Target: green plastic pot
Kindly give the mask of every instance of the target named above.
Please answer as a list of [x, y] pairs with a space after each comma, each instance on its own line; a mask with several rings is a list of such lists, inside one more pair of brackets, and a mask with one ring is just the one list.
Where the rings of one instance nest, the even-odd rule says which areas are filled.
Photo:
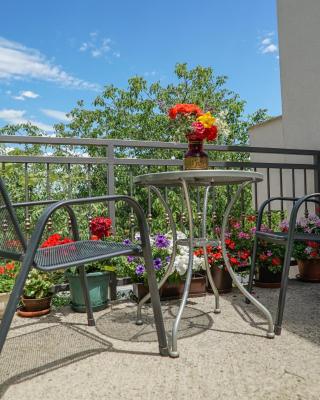
[[[87, 273], [87, 278], [89, 290], [89, 294], [92, 307], [93, 311], [98, 311], [104, 309], [108, 306], [108, 296], [109, 276], [109, 272], [93, 272], [91, 273]], [[82, 289], [81, 283], [79, 275], [75, 275], [68, 273], [66, 275], [69, 282], [71, 298], [71, 306], [74, 311], [79, 312], [86, 312], [86, 309]]]

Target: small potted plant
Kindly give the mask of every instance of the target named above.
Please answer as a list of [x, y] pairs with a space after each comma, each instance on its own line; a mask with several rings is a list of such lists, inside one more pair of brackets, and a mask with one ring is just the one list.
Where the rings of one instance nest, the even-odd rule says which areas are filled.
[[[96, 262], [86, 265], [86, 272], [90, 299], [93, 311], [98, 311], [104, 309], [108, 306], [108, 294], [110, 267], [103, 262]], [[71, 299], [71, 306], [74, 311], [79, 312], [85, 312], [86, 308], [80, 278], [77, 267], [66, 269], [66, 276], [69, 283]], [[111, 236], [111, 230], [112, 222], [110, 218], [100, 216], [92, 219], [90, 226], [91, 240], [103, 240]]]
[[13, 262], [9, 262], [5, 263], [1, 262], [0, 265], [0, 319], [2, 318], [13, 287], [15, 282], [16, 274], [17, 276], [18, 268], [17, 263]]
[[283, 264], [284, 247], [269, 243], [265, 242], [261, 242], [258, 246], [256, 265], [255, 286], [266, 288], [279, 288], [281, 285], [281, 280]]
[[[225, 235], [225, 243], [230, 264], [235, 272], [242, 278], [248, 275], [249, 270], [252, 242], [252, 237], [251, 226], [255, 219], [254, 216], [248, 216], [243, 224], [237, 220], [230, 221], [230, 229]], [[211, 267], [211, 271], [214, 283], [220, 293], [229, 293], [232, 289], [232, 279], [225, 265], [224, 259], [223, 257], [221, 243], [216, 244], [218, 245], [207, 247], [208, 260]], [[216, 227], [215, 232], [220, 236], [221, 231], [220, 227]], [[209, 282], [207, 282], [207, 291], [212, 292]], [[198, 252], [203, 253], [200, 248]]]
[[52, 290], [52, 283], [49, 275], [43, 272], [36, 269], [32, 269], [29, 273], [23, 290], [23, 294], [21, 299], [22, 305], [17, 312], [19, 316], [26, 317], [36, 317], [48, 314], [51, 310]]
[[[320, 243], [313, 241], [309, 240], [307, 241], [295, 241], [293, 249], [293, 256], [297, 261], [299, 270], [299, 274], [298, 278], [304, 281], [313, 282], [320, 282]], [[309, 234], [313, 234], [320, 235], [320, 218], [315, 214], [310, 213], [308, 217], [303, 217], [298, 220], [296, 226], [296, 231], [305, 233]], [[285, 225], [283, 220], [283, 225]]]
[[[167, 299], [180, 298], [183, 292], [189, 254], [187, 246], [178, 246], [177, 253], [174, 263], [174, 267], [172, 273], [164, 284], [160, 290], [160, 295], [162, 299]], [[154, 269], [156, 273], [157, 281], [160, 281], [164, 275], [169, 265], [173, 242], [170, 234], [160, 234], [160, 233], [150, 238], [152, 249]], [[141, 258], [129, 256], [126, 263], [126, 267], [124, 268], [125, 274], [131, 277], [133, 284], [133, 288], [134, 294], [138, 301], [148, 293], [147, 278], [145, 266], [141, 262]], [[194, 275], [191, 282], [190, 292], [190, 296], [195, 296], [205, 294], [205, 277], [197, 273], [203, 264], [202, 260], [195, 256], [193, 265]], [[178, 232], [178, 239], [186, 238], [182, 232]], [[127, 238], [124, 242], [128, 243], [130, 242]]]

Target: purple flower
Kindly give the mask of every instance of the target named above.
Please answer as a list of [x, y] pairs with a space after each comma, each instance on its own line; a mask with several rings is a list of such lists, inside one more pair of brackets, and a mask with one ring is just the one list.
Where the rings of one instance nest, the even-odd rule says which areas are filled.
[[124, 245], [130, 245], [132, 243], [130, 239], [125, 239], [123, 242]]
[[127, 259], [128, 262], [130, 263], [134, 261], [135, 257], [133, 256], [128, 256]]
[[272, 251], [271, 250], [267, 250], [266, 253], [267, 256], [270, 257], [273, 255]]
[[316, 224], [316, 227], [319, 228], [320, 226], [320, 219], [318, 219], [315, 224]]
[[219, 235], [220, 235], [221, 232], [221, 228], [219, 227], [215, 227], [215, 229], [214, 229], [216, 234]]
[[155, 238], [155, 243], [156, 247], [161, 248], [166, 248], [170, 245], [170, 241], [165, 237], [165, 235], [158, 234]]
[[160, 258], [157, 258], [153, 260], [153, 265], [155, 270], [160, 270], [162, 266], [162, 262]]
[[235, 229], [239, 229], [241, 225], [240, 224], [239, 222], [235, 222], [233, 225], [234, 230]]
[[171, 259], [171, 257], [170, 256], [166, 256], [165, 259], [167, 263], [169, 263]]
[[251, 233], [254, 234], [255, 234], [256, 230], [256, 227], [252, 227], [251, 229]]
[[137, 266], [135, 271], [136, 275], [140, 276], [145, 272], [145, 268], [144, 265], [141, 264], [137, 265]]

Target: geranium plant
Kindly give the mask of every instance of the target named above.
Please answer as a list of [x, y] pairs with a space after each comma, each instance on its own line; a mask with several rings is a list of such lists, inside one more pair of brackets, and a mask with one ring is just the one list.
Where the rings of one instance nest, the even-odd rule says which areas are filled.
[[112, 221], [110, 218], [106, 217], [96, 217], [91, 220], [90, 228], [91, 236], [92, 234], [91, 239], [96, 240], [100, 240], [105, 238], [111, 236]]
[[[320, 243], [314, 241], [309, 240], [305, 241], [295, 241], [294, 243], [292, 256], [297, 260], [312, 259], [316, 259], [320, 258]], [[297, 222], [296, 227], [296, 231], [298, 232], [310, 234], [320, 235], [320, 219], [315, 213], [311, 213], [306, 217], [301, 217]], [[283, 220], [280, 225], [280, 229], [284, 232], [288, 231], [289, 224], [287, 220]]]
[[193, 104], [176, 104], [174, 107], [170, 108], [168, 114], [170, 119], [174, 121], [175, 127], [179, 133], [186, 136], [189, 141], [205, 141], [203, 140], [211, 141], [216, 140], [218, 133], [218, 128], [215, 123], [215, 119], [210, 112], [203, 112], [197, 105]]
[[14, 262], [7, 262], [5, 263], [1, 262], [0, 265], [0, 293], [7, 293], [11, 292], [15, 283], [16, 276], [18, 272], [18, 264]]

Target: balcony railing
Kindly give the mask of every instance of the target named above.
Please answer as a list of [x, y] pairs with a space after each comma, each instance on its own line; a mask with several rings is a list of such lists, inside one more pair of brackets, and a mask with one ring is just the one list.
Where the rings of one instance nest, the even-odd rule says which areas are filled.
[[[94, 168], [98, 166], [104, 171], [105, 187], [104, 193], [113, 194], [117, 192], [117, 168], [125, 168], [127, 172], [128, 184], [127, 190], [128, 194], [134, 194], [135, 189], [132, 182], [134, 175], [152, 171], [156, 168], [162, 170], [182, 169], [182, 155], [187, 148], [187, 144], [147, 141], [105, 139], [9, 136], [0, 136], [0, 145], [20, 148], [30, 145], [39, 145], [43, 150], [42, 154], [35, 154], [12, 155], [5, 152], [0, 156], [1, 174], [6, 179], [9, 165], [17, 166], [17, 178], [23, 176], [24, 198], [14, 198], [15, 201], [23, 201], [36, 200], [39, 193], [30, 191], [30, 171], [33, 165], [42, 165], [45, 183], [41, 198], [55, 199], [57, 193], [56, 176], [53, 180], [54, 171], [57, 167], [65, 169], [67, 188], [58, 190], [60, 197], [68, 198], [72, 196], [74, 191], [73, 168], [79, 167], [78, 173], [83, 175], [81, 185], [86, 187], [88, 196], [95, 195], [91, 177]], [[252, 208], [256, 211], [261, 201], [275, 195], [301, 195], [320, 190], [320, 151], [314, 150], [274, 148], [264, 148], [245, 146], [218, 146], [206, 144], [205, 149], [210, 156], [216, 155], [217, 161], [210, 161], [210, 167], [226, 169], [248, 169], [264, 172], [265, 180], [263, 184], [255, 184], [250, 195], [252, 199]], [[145, 151], [151, 153], [160, 150], [166, 150], [166, 159], [158, 157], [153, 158], [135, 157], [135, 151]], [[148, 192], [147, 211], [149, 220], [152, 221], [152, 200]], [[93, 157], [88, 156], [87, 149], [98, 148], [103, 156]], [[198, 191], [195, 195], [195, 201], [199, 218], [201, 213], [200, 195]], [[212, 218], [217, 218], [215, 205], [217, 200], [213, 192]], [[110, 204], [109, 215], [115, 222], [115, 204]], [[277, 206], [283, 217], [285, 213], [285, 206], [282, 201]], [[245, 212], [245, 199], [241, 197], [241, 214]], [[62, 155], [55, 155], [54, 149], [63, 147]], [[232, 188], [226, 187], [226, 197], [230, 197]], [[242, 161], [233, 160], [236, 153]], [[184, 216], [182, 203], [181, 216], [182, 223]], [[270, 224], [272, 210], [268, 209]], [[79, 148], [78, 152], [73, 151], [74, 147]], [[168, 199], [168, 190], [164, 194]], [[118, 151], [122, 149], [120, 157]], [[175, 157], [170, 156], [171, 152]]]

